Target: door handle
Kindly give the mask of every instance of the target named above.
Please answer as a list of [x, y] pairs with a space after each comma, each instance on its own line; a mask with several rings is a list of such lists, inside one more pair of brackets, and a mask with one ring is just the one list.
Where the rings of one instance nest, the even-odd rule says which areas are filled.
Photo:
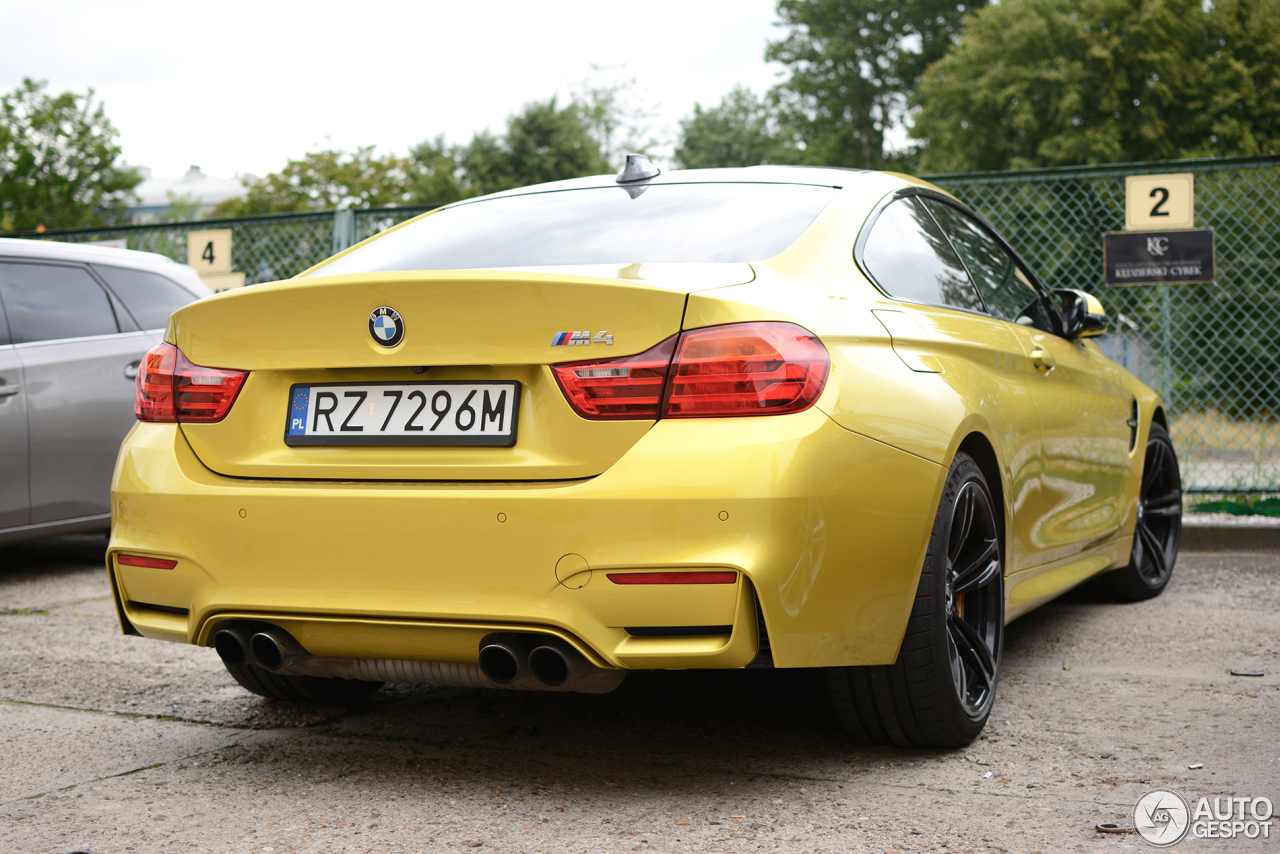
[[1047, 376], [1056, 366], [1056, 361], [1051, 353], [1043, 349], [1037, 348], [1032, 351], [1030, 355], [1031, 362], [1042, 374]]
[[5, 385], [0, 385], [0, 397], [6, 397], [18, 394], [21, 390], [21, 386], [17, 384], [9, 384]]
[[136, 378], [139, 372], [140, 362], [142, 360], [137, 360], [127, 365], [124, 369], [124, 376], [128, 379], [132, 380]]

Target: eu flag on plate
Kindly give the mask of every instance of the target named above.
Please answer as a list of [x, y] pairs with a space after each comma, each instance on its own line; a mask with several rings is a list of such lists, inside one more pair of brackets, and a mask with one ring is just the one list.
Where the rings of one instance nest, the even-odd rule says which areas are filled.
[[310, 399], [310, 387], [301, 386], [293, 388], [290, 410], [289, 423], [287, 435], [305, 435]]

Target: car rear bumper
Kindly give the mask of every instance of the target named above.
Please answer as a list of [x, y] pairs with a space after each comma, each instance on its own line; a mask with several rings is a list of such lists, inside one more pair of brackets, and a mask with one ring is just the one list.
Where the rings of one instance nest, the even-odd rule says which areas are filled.
[[[198, 460], [175, 424], [138, 424], [122, 446], [113, 484], [113, 526], [107, 559], [123, 620], [147, 637], [209, 645], [218, 625], [234, 618], [277, 622], [315, 655], [475, 663], [480, 639], [492, 631], [542, 631], [565, 638], [599, 666], [637, 669], [744, 666], [757, 656], [759, 606], [777, 667], [891, 663], [901, 642], [946, 470], [939, 466], [841, 428], [816, 409], [789, 416], [660, 422], [605, 474], [587, 480], [519, 483], [286, 481], [230, 478], [213, 473]], [[639, 571], [732, 570], [733, 584], [617, 584], [608, 575]], [[121, 552], [178, 561], [172, 570], [119, 565]]]

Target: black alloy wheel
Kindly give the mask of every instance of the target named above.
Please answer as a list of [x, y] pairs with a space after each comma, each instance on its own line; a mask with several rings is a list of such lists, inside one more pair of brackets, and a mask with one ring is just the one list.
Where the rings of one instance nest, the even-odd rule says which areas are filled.
[[1176, 454], [1168, 433], [1160, 424], [1153, 422], [1150, 426], [1145, 452], [1142, 479], [1139, 492], [1134, 538], [1129, 566], [1099, 575], [1099, 582], [1108, 594], [1121, 601], [1139, 601], [1152, 598], [1160, 594], [1168, 584], [1176, 561], [1181, 534], [1182, 496], [1180, 473]]
[[1003, 621], [1003, 591], [998, 529], [989, 494], [981, 481], [972, 480], [963, 484], [956, 497], [948, 546], [946, 597], [948, 648], [953, 681], [959, 699], [969, 717], [984, 719], [994, 696]]
[[953, 463], [933, 528], [912, 611], [898, 658], [892, 665], [829, 668], [828, 684], [837, 714], [853, 738], [865, 743], [925, 747], [962, 747], [978, 736], [990, 714], [998, 682], [1003, 637], [1004, 597], [1003, 547], [997, 507], [977, 462], [962, 451]]

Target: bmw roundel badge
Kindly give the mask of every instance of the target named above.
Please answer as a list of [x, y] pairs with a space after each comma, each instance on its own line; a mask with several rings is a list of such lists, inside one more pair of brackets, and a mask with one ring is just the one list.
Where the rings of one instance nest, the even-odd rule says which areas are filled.
[[375, 309], [369, 316], [369, 332], [376, 343], [386, 348], [394, 347], [402, 341], [404, 334], [404, 324], [400, 315], [393, 308], [382, 306]]

